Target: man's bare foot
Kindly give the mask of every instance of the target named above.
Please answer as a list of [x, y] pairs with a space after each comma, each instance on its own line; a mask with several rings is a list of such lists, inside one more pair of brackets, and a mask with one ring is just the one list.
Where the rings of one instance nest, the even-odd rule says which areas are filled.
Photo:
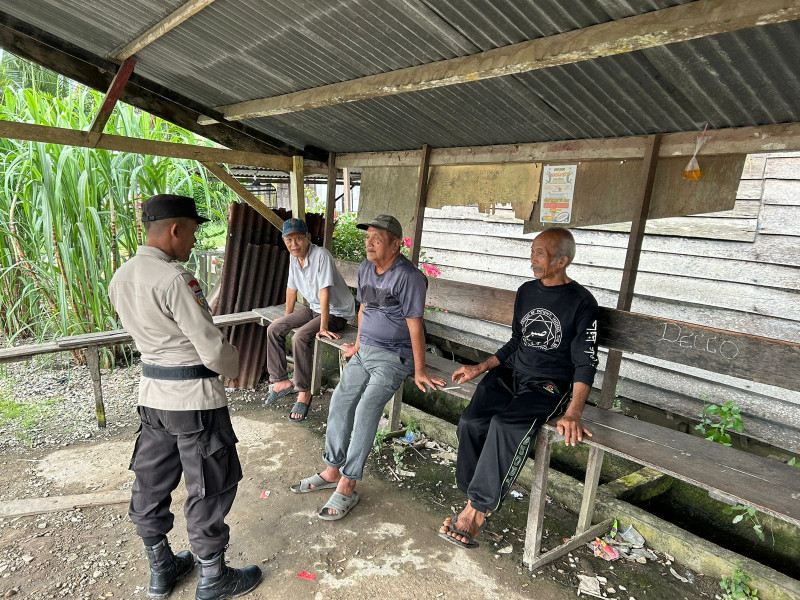
[[[311, 400], [311, 395], [310, 391], [304, 391], [298, 393], [298, 397], [297, 401], [305, 404], [309, 404]], [[292, 412], [290, 416], [293, 419], [299, 419], [304, 416], [299, 413]]]
[[[338, 485], [336, 491], [337, 492], [349, 497], [352, 497], [357, 481], [348, 479], [344, 477], [340, 477]], [[338, 514], [338, 510], [334, 508], [328, 508], [328, 513], [332, 515]]]
[[460, 542], [467, 543], [470, 541], [464, 536], [459, 535], [450, 531], [450, 526], [457, 530], [467, 533], [474, 539], [478, 534], [486, 518], [486, 513], [478, 511], [472, 507], [470, 501], [454, 521], [453, 516], [445, 519], [439, 532], [454, 538]]
[[272, 392], [279, 393], [293, 386], [293, 383], [289, 379], [273, 383]]

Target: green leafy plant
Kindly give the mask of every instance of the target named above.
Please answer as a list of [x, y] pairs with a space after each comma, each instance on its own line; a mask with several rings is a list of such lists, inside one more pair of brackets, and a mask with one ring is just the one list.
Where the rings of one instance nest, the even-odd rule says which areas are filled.
[[725, 515], [735, 515], [732, 521], [735, 524], [742, 522], [749, 523], [751, 524], [754, 531], [761, 541], [765, 541], [765, 537], [762, 526], [757, 516], [756, 510], [749, 506], [740, 504], [735, 506], [729, 506], [722, 510]]
[[733, 402], [729, 401], [721, 406], [713, 403], [709, 403], [707, 397], [704, 393], [701, 397], [704, 403], [703, 412], [699, 414], [700, 422], [695, 428], [703, 434], [708, 440], [728, 446], [731, 446], [731, 438], [727, 430], [731, 429], [739, 432], [743, 432], [743, 422], [741, 416], [739, 407]]
[[395, 446], [393, 452], [393, 458], [395, 465], [396, 469], [399, 469], [403, 467], [403, 461], [402, 457], [403, 453], [403, 448]]
[[749, 583], [752, 578], [744, 572], [741, 567], [741, 563], [738, 563], [730, 578], [723, 578], [720, 583], [720, 587], [723, 591], [722, 595], [724, 600], [748, 599], [758, 599], [757, 590], [750, 587]]
[[800, 464], [795, 457], [792, 457], [788, 462], [787, 464], [790, 466], [797, 467], [795, 468], [800, 468]]
[[406, 426], [406, 430], [416, 434], [420, 433], [420, 428], [419, 424], [413, 417], [409, 417]]
[[373, 441], [373, 450], [376, 454], [380, 453], [380, 449], [387, 436], [388, 432], [387, 430], [380, 429], [376, 431], [375, 437]]

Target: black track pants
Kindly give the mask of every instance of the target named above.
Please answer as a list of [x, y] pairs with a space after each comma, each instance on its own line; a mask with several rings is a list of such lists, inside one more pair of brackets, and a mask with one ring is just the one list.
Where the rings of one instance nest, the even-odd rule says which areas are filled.
[[498, 509], [520, 472], [541, 425], [565, 410], [570, 399], [572, 386], [569, 382], [535, 379], [520, 381], [511, 368], [501, 365], [488, 373], [478, 386], [471, 401], [462, 414], [457, 431], [459, 442], [456, 476], [458, 487], [465, 492], [473, 507], [481, 512]]

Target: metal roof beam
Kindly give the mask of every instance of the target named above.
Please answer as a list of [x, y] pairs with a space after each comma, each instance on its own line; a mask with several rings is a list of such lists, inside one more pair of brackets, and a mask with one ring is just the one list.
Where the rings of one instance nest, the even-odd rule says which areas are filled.
[[[796, 0], [760, 0], [756, 2], [743, 2], [739, 0], [700, 0], [685, 4], [491, 50], [477, 54], [417, 66], [268, 98], [257, 99], [217, 108], [228, 121], [286, 114], [362, 100], [436, 88], [571, 64], [759, 26], [800, 19], [800, 3]], [[215, 123], [215, 116], [207, 115], [197, 121], [202, 125]]]
[[143, 48], [160, 38], [172, 29], [176, 27], [215, 1], [213, 0], [190, 0], [187, 2], [144, 33], [120, 49], [112, 53], [112, 58], [122, 61], [130, 57]]
[[[448, 148], [436, 148], [431, 151], [430, 166], [507, 163], [640, 159], [644, 158], [647, 136], [631, 136], [630, 137], [572, 140], [504, 145]], [[708, 132], [708, 141], [704, 144], [700, 155], [745, 154], [792, 151], [800, 151], [800, 122], [782, 124], [713, 130]], [[336, 159], [338, 168], [360, 168], [378, 166], [419, 166], [419, 150], [349, 153], [338, 154]], [[692, 156], [698, 132], [681, 132], [663, 135], [658, 157]]]

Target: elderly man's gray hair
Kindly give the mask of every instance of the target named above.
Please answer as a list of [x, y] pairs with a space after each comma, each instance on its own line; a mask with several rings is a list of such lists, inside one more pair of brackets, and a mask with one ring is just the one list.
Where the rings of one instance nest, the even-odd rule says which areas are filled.
[[571, 265], [576, 253], [576, 244], [573, 236], [569, 230], [559, 227], [555, 227], [546, 229], [546, 232], [559, 236], [560, 240], [556, 254], [554, 255], [553, 262], [557, 261], [562, 257], [567, 257], [568, 261], [567, 265]]

